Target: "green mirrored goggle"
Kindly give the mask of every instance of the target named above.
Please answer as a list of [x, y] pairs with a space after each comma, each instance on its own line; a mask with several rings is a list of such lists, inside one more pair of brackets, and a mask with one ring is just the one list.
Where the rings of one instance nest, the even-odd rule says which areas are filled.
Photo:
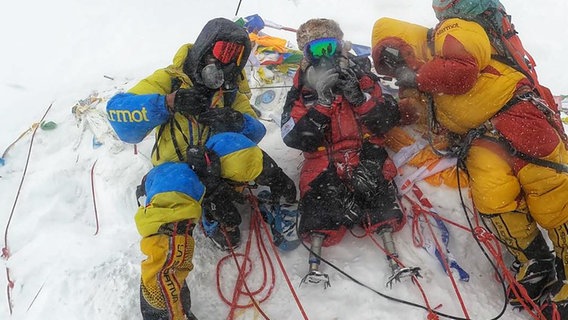
[[325, 57], [329, 58], [334, 56], [337, 52], [340, 47], [340, 41], [336, 38], [319, 38], [311, 41], [307, 43], [304, 49], [304, 55], [311, 61], [317, 60]]

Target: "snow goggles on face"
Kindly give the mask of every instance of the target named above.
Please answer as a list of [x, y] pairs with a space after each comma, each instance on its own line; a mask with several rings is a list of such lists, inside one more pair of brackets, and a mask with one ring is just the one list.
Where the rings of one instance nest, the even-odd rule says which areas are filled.
[[232, 42], [224, 41], [217, 41], [214, 45], [212, 51], [213, 56], [219, 61], [223, 64], [228, 64], [235, 61], [237, 65], [241, 65], [240, 64], [244, 50], [244, 45]]
[[335, 38], [319, 38], [311, 41], [307, 43], [304, 49], [304, 54], [308, 59], [309, 61], [313, 61], [318, 60], [322, 58], [330, 58], [334, 56], [338, 51], [341, 45], [341, 41]]

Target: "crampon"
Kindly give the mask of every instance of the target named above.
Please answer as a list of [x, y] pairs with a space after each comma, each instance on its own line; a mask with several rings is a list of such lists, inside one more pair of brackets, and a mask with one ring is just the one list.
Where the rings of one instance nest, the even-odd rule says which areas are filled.
[[422, 278], [422, 277], [420, 273], [420, 267], [400, 267], [395, 270], [393, 270], [393, 274], [390, 276], [386, 282], [386, 286], [390, 288], [392, 288], [393, 283], [396, 282], [400, 282], [402, 278], [409, 277], [413, 277], [413, 276]]
[[323, 283], [324, 289], [331, 286], [329, 278], [330, 277], [326, 274], [316, 270], [312, 270], [302, 278], [300, 285], [304, 283], [313, 284], [318, 284]]

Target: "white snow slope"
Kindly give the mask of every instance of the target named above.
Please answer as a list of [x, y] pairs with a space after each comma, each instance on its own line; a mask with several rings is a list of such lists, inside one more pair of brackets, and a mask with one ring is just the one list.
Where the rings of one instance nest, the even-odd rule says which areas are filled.
[[[4, 150], [45, 113], [48, 106], [53, 104], [45, 120], [57, 123], [55, 130], [37, 130], [27, 165], [32, 135], [28, 131], [8, 152], [0, 169], [0, 226], [4, 234], [5, 258], [0, 266], [6, 269], [6, 276], [0, 276], [0, 310], [0, 319], [140, 319], [138, 290], [141, 255], [138, 247], [139, 237], [132, 219], [137, 207], [134, 191], [141, 178], [151, 167], [148, 158], [153, 140], [149, 138], [135, 148], [115, 141], [101, 117], [107, 99], [120, 90], [126, 90], [154, 70], [168, 65], [179, 45], [193, 41], [206, 21], [217, 16], [233, 18], [239, 1], [178, 2], [174, 1], [114, 1], [56, 0], [48, 2], [32, 1], [4, 3], [0, 16], [0, 30], [4, 44], [0, 54], [1, 129], [0, 150]], [[276, 1], [244, 0], [237, 16], [257, 15], [285, 26], [294, 27], [313, 17], [332, 17], [341, 24], [348, 40], [369, 46], [372, 25], [378, 17], [389, 16], [433, 27], [435, 20], [429, 1], [340, 0], [298, 0]], [[308, 250], [301, 247], [281, 255], [286, 272], [308, 318], [318, 320], [427, 319], [425, 310], [388, 300], [356, 284], [329, 266], [322, 264], [321, 270], [329, 274], [332, 286], [324, 291], [323, 286], [299, 285], [308, 268]], [[558, 94], [564, 93], [568, 73], [561, 72], [567, 30], [563, 19], [567, 3], [549, 0], [536, 2], [504, 0], [526, 45], [538, 62], [541, 81]], [[469, 233], [450, 225], [450, 249], [463, 268], [470, 272], [470, 281], [456, 283], [470, 319], [492, 319], [499, 315], [504, 303], [503, 293], [490, 265]], [[385, 287], [390, 271], [383, 253], [369, 238], [360, 239], [348, 234], [339, 245], [324, 249], [324, 257], [355, 278], [384, 294], [423, 305], [424, 300], [417, 286], [407, 278], [390, 289]], [[466, 318], [450, 281], [435, 258], [413, 245], [410, 220], [404, 229], [394, 235], [400, 258], [406, 265], [420, 267], [423, 278], [419, 279], [430, 305], [440, 312], [459, 318]], [[193, 311], [200, 319], [213, 320], [226, 319], [230, 309], [219, 297], [215, 277], [218, 263], [226, 254], [218, 250], [196, 229], [195, 268], [187, 280], [192, 291]], [[272, 294], [261, 306], [270, 319], [304, 319], [275, 261], [276, 282]], [[267, 121], [268, 134], [261, 143], [292, 178], [297, 180], [301, 153], [283, 146], [277, 124]], [[467, 224], [456, 190], [419, 184], [440, 214], [463, 225]], [[222, 270], [221, 290], [230, 298], [238, 275], [231, 259]], [[71, 112], [72, 107], [96, 91], [101, 101], [92, 101], [80, 124]], [[262, 277], [258, 259], [253, 251], [253, 269], [247, 281], [253, 291]], [[530, 319], [528, 313], [507, 309], [502, 319]], [[263, 319], [253, 308], [237, 313], [236, 319]], [[288, 38], [295, 46], [294, 35], [282, 30], [265, 30], [270, 34]], [[103, 144], [97, 148], [92, 147], [93, 132]], [[244, 240], [248, 232], [248, 215], [244, 215]], [[283, 102], [283, 92], [274, 103]], [[8, 276], [14, 286], [9, 289]], [[11, 297], [11, 313], [7, 294]]]

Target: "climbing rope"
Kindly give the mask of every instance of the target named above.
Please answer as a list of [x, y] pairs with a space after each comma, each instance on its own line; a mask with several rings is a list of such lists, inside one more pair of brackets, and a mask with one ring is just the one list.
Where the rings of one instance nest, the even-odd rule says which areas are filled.
[[[443, 266], [449, 278], [463, 313], [466, 319], [470, 318], [462, 296], [458, 288], [454, 277], [452, 273], [446, 257], [443, 250], [433, 229], [430, 220], [428, 216], [432, 216], [435, 220], [439, 215], [434, 216], [434, 214], [429, 210], [424, 209], [421, 205], [417, 203], [409, 197], [405, 195], [404, 199], [408, 201], [412, 206], [413, 218], [412, 228], [413, 234], [413, 239], [420, 238], [418, 239], [423, 239], [423, 237], [417, 226], [417, 224], [421, 216], [423, 216], [432, 238], [438, 251], [442, 257]], [[422, 197], [417, 198], [424, 204], [429, 204], [426, 198]], [[423, 243], [415, 243], [413, 244], [422, 246]], [[418, 190], [417, 187], [413, 187], [413, 190]], [[427, 209], [432, 209], [431, 204]], [[421, 235], [416, 235], [417, 232]]]
[[[32, 133], [26, 158], [26, 161], [18, 189], [9, 216], [5, 229], [4, 236], [4, 245], [2, 249], [2, 257], [7, 261], [10, 257], [10, 251], [8, 245], [8, 236], [9, 228], [13, 218], [14, 214], [26, 175], [30, 160], [31, 156], [32, 149], [35, 136], [40, 123], [42, 123], [53, 105], [53, 101], [47, 108], [44, 114], [39, 122], [34, 124], [31, 129], [30, 129]], [[7, 287], [7, 296], [9, 311], [12, 315], [13, 309], [12, 300], [11, 296], [11, 292], [14, 286], [14, 281], [10, 277], [9, 267], [6, 267]], [[19, 139], [23, 136], [26, 132], [21, 135]]]
[[93, 164], [90, 171], [91, 191], [93, 203], [94, 212], [96, 228], [94, 235], [97, 235], [99, 231], [99, 221], [97, 207], [96, 196], [94, 180], [94, 172], [96, 164], [98, 160], [96, 160]]
[[[270, 247], [292, 295], [302, 315], [303, 319], [307, 320], [308, 317], [294, 289], [278, 253], [278, 250], [272, 241], [271, 233], [263, 218], [258, 205], [258, 199], [251, 193], [248, 198], [252, 207], [252, 211], [249, 228], [249, 232], [244, 253], [237, 253], [233, 250], [228, 236], [224, 228], [220, 229], [224, 232], [225, 239], [231, 248], [228, 255], [219, 260], [217, 267], [217, 271], [216, 280], [218, 293], [222, 301], [230, 307], [230, 310], [227, 319], [234, 320], [237, 314], [237, 311], [254, 307], [256, 312], [266, 319], [270, 319], [259, 305], [269, 299], [275, 287], [276, 277], [274, 264], [266, 245], [266, 241], [270, 242]], [[234, 261], [238, 271], [237, 281], [234, 288], [232, 298], [229, 300], [222, 291], [221, 279], [222, 269], [226, 262], [231, 259]], [[260, 261], [262, 276], [262, 282], [256, 290], [251, 290], [246, 279], [253, 275], [254, 267], [257, 266]], [[250, 301], [246, 303], [239, 303], [240, 299], [244, 294]], [[250, 257], [253, 250], [253, 242], [259, 257]], [[240, 257], [242, 262], [238, 261]]]

